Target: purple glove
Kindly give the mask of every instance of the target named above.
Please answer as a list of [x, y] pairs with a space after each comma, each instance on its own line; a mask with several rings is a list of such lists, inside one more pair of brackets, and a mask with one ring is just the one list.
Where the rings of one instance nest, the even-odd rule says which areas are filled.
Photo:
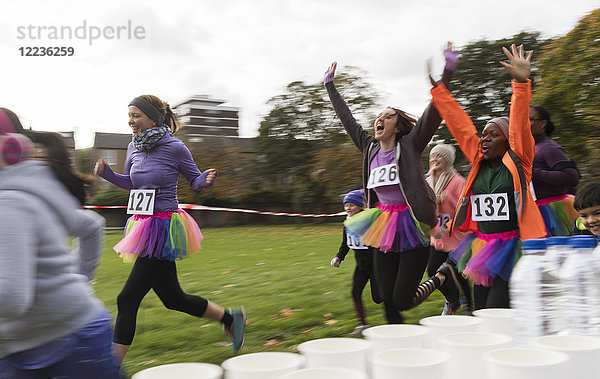
[[444, 50], [444, 54], [446, 62], [445, 63], [445, 69], [452, 70], [450, 71], [455, 71], [456, 69], [457, 64], [459, 56], [459, 52], [457, 51], [452, 50], [451, 48], [448, 48]]
[[323, 79], [324, 84], [326, 84], [333, 81], [334, 79], [337, 63], [333, 63], [326, 71], [324, 75], [324, 81]]

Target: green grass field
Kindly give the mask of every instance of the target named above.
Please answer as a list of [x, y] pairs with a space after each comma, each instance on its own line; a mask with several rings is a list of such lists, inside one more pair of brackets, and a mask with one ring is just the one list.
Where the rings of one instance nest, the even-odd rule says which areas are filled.
[[[185, 292], [201, 296], [225, 307], [243, 305], [248, 313], [246, 343], [242, 353], [265, 351], [281, 351], [296, 352], [297, 344], [309, 340], [327, 337], [347, 337], [357, 324], [350, 296], [350, 285], [355, 264], [352, 251], [339, 268], [331, 267], [329, 263], [338, 250], [341, 240], [341, 224], [305, 225], [293, 226], [255, 226], [203, 229], [204, 239], [201, 252], [178, 262], [179, 281]], [[146, 368], [168, 363], [187, 362], [202, 362], [220, 365], [226, 359], [232, 357], [230, 342], [225, 338], [220, 324], [166, 309], [154, 293], [150, 292], [143, 301], [138, 315], [136, 336], [123, 364], [128, 375]], [[105, 249], [94, 285], [96, 294], [116, 317], [116, 298], [128, 275], [132, 263], [125, 263], [111, 248], [121, 237], [121, 231], [110, 231], [106, 233]], [[443, 307], [443, 296], [436, 290], [427, 301], [404, 314], [407, 323], [416, 324], [422, 318], [440, 314]], [[367, 285], [363, 295], [369, 323], [373, 325], [385, 324], [382, 306], [373, 303]]]

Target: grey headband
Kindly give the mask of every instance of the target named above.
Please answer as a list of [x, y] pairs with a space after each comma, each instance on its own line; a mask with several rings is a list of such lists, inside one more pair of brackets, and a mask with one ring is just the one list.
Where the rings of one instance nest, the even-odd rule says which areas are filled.
[[141, 97], [135, 97], [129, 104], [137, 107], [138, 108], [157, 124], [157, 126], [162, 126], [165, 122], [165, 118], [158, 109], [157, 109], [149, 102], [145, 99]]

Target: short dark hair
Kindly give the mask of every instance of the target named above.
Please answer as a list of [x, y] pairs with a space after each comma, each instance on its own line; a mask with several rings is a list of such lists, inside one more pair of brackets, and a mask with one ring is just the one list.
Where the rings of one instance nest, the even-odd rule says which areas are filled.
[[531, 108], [535, 110], [540, 118], [540, 120], [545, 120], [546, 122], [545, 130], [545, 134], [549, 136], [552, 134], [555, 129], [555, 126], [551, 120], [550, 113], [543, 107], [539, 105], [532, 105]]
[[576, 193], [573, 206], [574, 206], [575, 210], [579, 211], [583, 209], [592, 207], [600, 205], [600, 182], [592, 182], [584, 185], [579, 188]]

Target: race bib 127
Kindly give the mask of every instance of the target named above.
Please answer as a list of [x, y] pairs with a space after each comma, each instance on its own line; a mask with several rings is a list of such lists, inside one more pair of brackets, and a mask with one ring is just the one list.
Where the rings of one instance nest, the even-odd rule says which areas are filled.
[[507, 193], [496, 193], [495, 194], [491, 194], [471, 195], [472, 220], [476, 221], [506, 221], [510, 219]]
[[375, 168], [370, 171], [369, 181], [367, 185], [369, 189], [381, 186], [391, 185], [400, 183], [399, 178], [397, 165], [394, 163], [386, 165]]
[[127, 210], [127, 214], [152, 215], [154, 212], [155, 190], [147, 189], [140, 189], [138, 190], [131, 190], [130, 192]]

